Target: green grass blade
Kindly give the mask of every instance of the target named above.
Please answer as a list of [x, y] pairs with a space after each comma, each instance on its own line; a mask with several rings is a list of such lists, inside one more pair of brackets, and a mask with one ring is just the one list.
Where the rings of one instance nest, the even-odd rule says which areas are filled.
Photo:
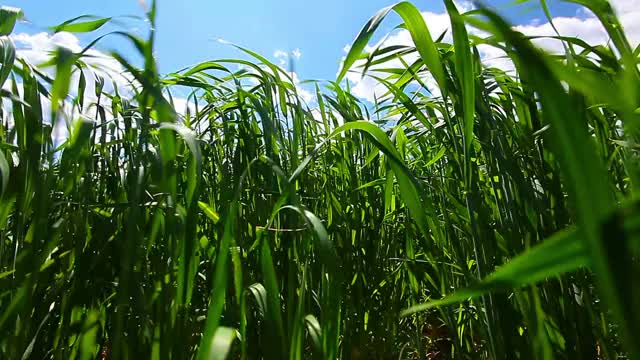
[[[74, 33], [82, 33], [91, 32], [97, 30], [103, 26], [111, 20], [111, 18], [101, 18], [96, 16], [90, 15], [83, 15], [66, 21], [58, 25], [51, 27], [51, 30], [56, 33], [64, 31]], [[86, 21], [81, 21], [81, 20], [91, 19]]]
[[481, 281], [477, 284], [457, 291], [441, 299], [410, 307], [401, 312], [401, 316], [406, 316], [435, 307], [455, 304], [493, 292], [513, 290], [570, 272], [589, 265], [589, 257], [584, 246], [581, 232], [574, 228], [560, 232], [546, 240], [541, 244], [534, 247], [514, 258]]
[[2, 6], [0, 9], [0, 36], [5, 36], [11, 34], [14, 28], [16, 21], [22, 19], [23, 13], [21, 9], [19, 8], [7, 6]]
[[342, 80], [351, 66], [360, 58], [362, 52], [377, 28], [391, 10], [392, 10], [402, 17], [406, 28], [409, 32], [424, 63], [433, 75], [445, 96], [447, 91], [446, 80], [444, 71], [439, 53], [421, 14], [419, 10], [412, 4], [408, 2], [401, 2], [381, 10], [369, 20], [353, 42], [349, 51], [345, 59], [340, 72], [337, 78], [338, 82]]

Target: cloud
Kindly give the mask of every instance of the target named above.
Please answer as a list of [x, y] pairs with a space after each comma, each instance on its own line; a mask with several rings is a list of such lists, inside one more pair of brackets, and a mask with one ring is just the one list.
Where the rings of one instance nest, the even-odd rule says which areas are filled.
[[[88, 49], [82, 60], [88, 67], [81, 69], [87, 82], [84, 94], [84, 107], [82, 111], [69, 100], [65, 101], [61, 109], [60, 115], [52, 133], [53, 144], [61, 144], [68, 136], [70, 131], [78, 118], [82, 116], [95, 119], [97, 110], [94, 105], [98, 99], [95, 93], [97, 77], [104, 80], [103, 92], [112, 93], [116, 88], [122, 97], [129, 98], [133, 95], [132, 83], [135, 83], [131, 74], [127, 73], [117, 60], [105, 53], [95, 49]], [[52, 34], [41, 32], [36, 34], [20, 33], [9, 35], [16, 45], [16, 56], [32, 66], [37, 67], [50, 59], [54, 50], [59, 47], [64, 47], [75, 53], [81, 52], [84, 48], [78, 37], [71, 33], [63, 32]], [[193, 114], [195, 105], [186, 99], [179, 97], [172, 97], [178, 117], [184, 116], [189, 109]], [[51, 109], [50, 99], [41, 95], [41, 104], [45, 122], [51, 123], [49, 116]], [[79, 95], [77, 86], [80, 76], [80, 72], [76, 70], [71, 78], [70, 97]], [[110, 99], [102, 95], [100, 102], [104, 109], [108, 120], [113, 117], [111, 110]], [[48, 67], [39, 69], [49, 76], [55, 76], [55, 67]], [[18, 91], [22, 94], [22, 84], [18, 83]], [[2, 105], [8, 110], [9, 102], [5, 101]], [[10, 116], [12, 111], [4, 111], [5, 116]], [[6, 89], [10, 89], [10, 83], [3, 84]]]
[[[352, 93], [358, 97], [371, 102], [387, 93], [387, 88], [383, 84], [368, 76], [363, 77], [360, 72], [349, 71], [345, 77], [352, 83]], [[446, 13], [422, 12], [424, 18], [432, 37], [437, 38], [446, 32], [444, 39], [445, 42], [451, 42], [450, 22], [449, 17]], [[366, 52], [371, 52], [380, 47], [395, 46], [399, 45], [404, 46], [415, 46], [408, 30], [400, 30], [389, 35], [372, 45], [367, 45], [364, 50]], [[400, 68], [404, 66], [398, 58], [387, 62], [381, 67], [388, 68]], [[410, 64], [419, 58], [417, 54], [412, 54], [403, 56], [404, 61], [408, 64]], [[432, 85], [429, 90], [438, 93], [435, 83], [432, 79], [426, 79], [428, 84]], [[346, 45], [343, 51], [347, 52], [350, 48], [350, 45]], [[357, 66], [364, 63], [361, 61], [354, 64]], [[369, 69], [375, 73], [375, 68]], [[461, 9], [460, 4], [457, 8]], [[468, 8], [466, 4], [464, 8]], [[376, 75], [384, 75], [380, 73]]]
[[[561, 35], [579, 38], [592, 45], [605, 45], [608, 41], [608, 36], [600, 21], [588, 9], [580, 8], [574, 17], [553, 17], [553, 23]], [[616, 12], [632, 46], [637, 46], [640, 42], [640, 0], [611, 0], [611, 4]], [[352, 87], [353, 94], [370, 102], [387, 92], [386, 87], [374, 79], [352, 71], [346, 76]], [[437, 38], [446, 31], [444, 42], [452, 42], [449, 16], [443, 12], [421, 12], [433, 38]], [[487, 45], [479, 45], [478, 50], [483, 61], [487, 66], [500, 68], [506, 71], [513, 71], [513, 64], [500, 49]], [[536, 19], [528, 23], [515, 26], [516, 30], [530, 36], [556, 36], [555, 32], [549, 22]], [[410, 34], [407, 30], [400, 30], [381, 40], [376, 44], [366, 46], [365, 51], [370, 52], [381, 45], [386, 46], [399, 45], [414, 46]], [[560, 53], [564, 51], [561, 41], [548, 38], [535, 39], [534, 44], [551, 53]], [[428, 76], [424, 79], [429, 89], [435, 96], [440, 95], [432, 78]], [[471, 9], [470, 3], [457, 3], [458, 8], [462, 13]], [[401, 60], [392, 60], [383, 67], [402, 67]], [[402, 58], [409, 64], [417, 59], [417, 55], [410, 55]], [[482, 36], [482, 32], [476, 29], [468, 28], [471, 34]], [[349, 50], [350, 45], [344, 47], [345, 54]]]
[[313, 103], [317, 102], [316, 101], [315, 95], [310, 91], [304, 88], [301, 83], [300, 79], [297, 73], [295, 72], [288, 72], [291, 77], [293, 81], [294, 86], [296, 87], [296, 91], [298, 95], [304, 102], [308, 104]]
[[299, 60], [301, 58], [302, 54], [299, 48], [297, 48], [293, 50], [291, 54], [296, 60]]
[[308, 90], [304, 88], [301, 84], [300, 78], [296, 72], [285, 70], [290, 64], [289, 62], [293, 59], [298, 60], [301, 58], [302, 54], [299, 48], [297, 48], [290, 52], [291, 53], [279, 49], [274, 52], [273, 56], [278, 60], [278, 64], [280, 68], [290, 76], [298, 94], [302, 100], [306, 103], [315, 103], [316, 99], [314, 94]]
[[288, 52], [279, 49], [274, 52], [273, 56], [278, 60], [278, 64], [282, 67], [284, 67], [288, 65], [290, 60], [298, 60], [302, 57], [302, 53], [298, 47], [290, 52]]
[[183, 117], [188, 113], [189, 113], [193, 116], [196, 110], [196, 104], [189, 99], [182, 97], [171, 96], [171, 98], [165, 95], [165, 98], [169, 101], [173, 103], [174, 109], [178, 116]]
[[[52, 34], [42, 32], [37, 34], [20, 33], [10, 35], [17, 48], [16, 55], [32, 65], [37, 66], [49, 60], [52, 52], [59, 47], [63, 47], [68, 49], [73, 52], [78, 53], [84, 49], [79, 40], [74, 34], [63, 32]], [[110, 92], [117, 86], [119, 90], [123, 91], [127, 94], [131, 93], [128, 88], [132, 78], [116, 60], [110, 56], [96, 49], [90, 49], [85, 52], [85, 55], [82, 60], [87, 64], [89, 68], [84, 70], [87, 81], [87, 94], [93, 94], [95, 82], [91, 81], [96, 75], [105, 78], [105, 91]], [[51, 67], [42, 70], [53, 77], [55, 69]], [[77, 81], [80, 74], [76, 73], [72, 81]]]
[[[336, 126], [334, 125], [340, 126], [344, 124], [344, 119], [341, 114], [337, 111], [332, 109], [325, 109], [325, 114], [326, 118], [329, 128], [329, 130], [333, 130]], [[316, 122], [323, 124], [324, 120], [323, 120], [321, 111], [319, 107], [317, 107], [310, 110], [311, 115]]]
[[[61, 109], [60, 115], [52, 133], [54, 144], [60, 144], [68, 137], [69, 131], [80, 116], [95, 118], [96, 114], [96, 107], [91, 105], [98, 101], [95, 93], [97, 78], [104, 79], [103, 91], [112, 92], [116, 87], [122, 96], [128, 96], [132, 94], [131, 83], [132, 77], [115, 59], [96, 49], [88, 49], [81, 60], [88, 66], [81, 71], [86, 81], [86, 87], [83, 95], [85, 107], [82, 111], [70, 101], [65, 101]], [[49, 60], [56, 49], [60, 47], [68, 49], [73, 52], [78, 53], [82, 51], [83, 47], [78, 37], [73, 34], [66, 32], [51, 34], [44, 32], [34, 34], [24, 33], [18, 33], [9, 35], [16, 45], [16, 57], [23, 60], [33, 67], [39, 67], [40, 71], [51, 77], [55, 77], [55, 67], [50, 66], [42, 68], [40, 66]], [[78, 96], [78, 84], [80, 77], [80, 72], [76, 70], [71, 77], [69, 96]], [[48, 98], [41, 96], [41, 104], [45, 122], [52, 123], [49, 116], [51, 109], [51, 104]], [[101, 101], [108, 116], [114, 116], [110, 112], [110, 102], [108, 98], [102, 97]], [[22, 84], [18, 83], [18, 88], [21, 93]], [[5, 88], [10, 85], [7, 81]]]
[[273, 55], [278, 61], [278, 63], [281, 67], [285, 67], [287, 65], [289, 58], [289, 54], [286, 52], [282, 50], [276, 50]]

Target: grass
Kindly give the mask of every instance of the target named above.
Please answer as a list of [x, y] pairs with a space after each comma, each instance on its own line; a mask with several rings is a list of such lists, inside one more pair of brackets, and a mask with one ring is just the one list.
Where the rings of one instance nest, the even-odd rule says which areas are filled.
[[[578, 38], [558, 36], [566, 53], [546, 54], [492, 10], [482, 7], [462, 15], [451, 0], [444, 0], [452, 25], [451, 36], [432, 35], [416, 7], [405, 1], [376, 13], [356, 37], [336, 81], [315, 83], [317, 103], [304, 103], [290, 74], [247, 48], [238, 48], [255, 61], [225, 59], [208, 61], [171, 74], [159, 75], [153, 56], [156, 4], [147, 13], [150, 29], [144, 38], [120, 30], [107, 36], [121, 37], [138, 51], [140, 68], [115, 51], [110, 56], [124, 68], [131, 87], [105, 91], [109, 79], [91, 75], [88, 51], [101, 37], [80, 53], [58, 48], [47, 64], [29, 64], [18, 57], [9, 35], [22, 12], [7, 7], [0, 9], [0, 95], [3, 103], [0, 130], [0, 359], [194, 359], [611, 359], [640, 358], [638, 272], [638, 153], [640, 93], [639, 50], [631, 47], [610, 5], [604, 0], [573, 0], [596, 14], [611, 38], [608, 46], [591, 45]], [[384, 46], [364, 52], [376, 29], [390, 11], [399, 14], [415, 46]], [[389, 90], [372, 105], [361, 102], [342, 79], [351, 71], [374, 77]], [[54, 27], [51, 31], [96, 32], [112, 19], [82, 16]], [[478, 54], [481, 46], [500, 48], [514, 65], [514, 71], [488, 67]], [[171, 92], [187, 90], [192, 107], [185, 112], [175, 106]], [[53, 128], [66, 125], [70, 132], [61, 143], [53, 143]]]

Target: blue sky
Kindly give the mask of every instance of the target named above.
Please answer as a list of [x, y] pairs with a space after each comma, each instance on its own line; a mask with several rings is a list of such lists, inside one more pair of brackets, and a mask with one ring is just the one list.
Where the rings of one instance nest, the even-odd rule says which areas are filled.
[[[378, 10], [397, 1], [393, 0], [335, 0], [313, 1], [291, 0], [243, 0], [225, 1], [203, 0], [158, 0], [158, 25], [156, 51], [161, 72], [170, 72], [201, 61], [219, 58], [236, 58], [244, 56], [232, 47], [218, 43], [215, 39], [221, 38], [252, 49], [274, 60], [274, 52], [278, 50], [289, 51], [300, 48], [301, 56], [296, 63], [296, 70], [302, 79], [334, 79], [345, 45], [350, 43], [366, 21]], [[88, 14], [103, 16], [134, 15], [143, 16], [143, 10], [138, 0], [8, 0], [5, 4], [22, 8], [30, 23], [18, 25], [16, 31], [30, 34], [45, 31], [47, 27], [79, 15]], [[511, 0], [492, 0], [487, 2], [497, 8], [515, 24], [536, 24], [545, 22], [536, 0], [524, 5], [510, 6]], [[554, 16], [576, 16], [576, 8], [563, 2], [552, 1], [551, 8]], [[422, 10], [437, 13], [442, 12], [442, 4], [438, 1], [415, 1], [416, 6]], [[113, 39], [101, 44], [99, 48], [106, 50], [116, 48], [127, 53], [127, 48]], [[399, 19], [392, 17], [385, 21], [378, 34], [383, 35], [399, 23]], [[126, 28], [144, 28], [145, 24], [139, 21], [127, 21]], [[85, 42], [95, 35], [79, 37]]]

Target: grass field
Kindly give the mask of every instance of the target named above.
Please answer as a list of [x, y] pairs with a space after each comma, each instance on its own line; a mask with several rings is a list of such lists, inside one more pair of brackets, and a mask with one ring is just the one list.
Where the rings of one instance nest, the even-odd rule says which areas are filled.
[[[154, 58], [155, 2], [147, 13], [150, 29], [143, 38], [125, 31], [110, 34], [134, 45], [140, 68], [115, 51], [109, 56], [124, 68], [130, 84], [107, 92], [111, 80], [89, 64], [90, 51], [56, 50], [47, 64], [29, 64], [18, 57], [10, 35], [21, 12], [14, 8], [0, 8], [0, 76], [2, 107], [0, 138], [0, 359], [640, 359], [639, 202], [640, 48], [633, 48], [606, 0], [571, 0], [594, 12], [611, 38], [607, 46], [587, 44], [580, 38], [557, 36], [565, 52], [547, 55], [490, 9], [481, 7], [461, 15], [452, 0], [444, 0], [453, 27], [446, 37], [430, 32], [417, 8], [406, 1], [380, 11], [358, 33], [335, 81], [305, 84], [316, 91], [313, 104], [303, 102], [291, 73], [245, 48], [238, 49], [255, 61], [224, 59], [205, 62], [174, 73], [159, 75]], [[392, 11], [400, 16], [415, 45], [367, 47], [380, 22]], [[374, 77], [389, 90], [370, 105], [353, 96], [344, 78], [349, 71]], [[92, 33], [111, 20], [81, 16], [51, 30]], [[511, 69], [488, 68], [479, 54], [480, 47], [492, 47], [508, 56]], [[189, 110], [174, 106], [172, 91], [188, 91]], [[69, 128], [69, 135], [54, 142], [56, 127]]]

